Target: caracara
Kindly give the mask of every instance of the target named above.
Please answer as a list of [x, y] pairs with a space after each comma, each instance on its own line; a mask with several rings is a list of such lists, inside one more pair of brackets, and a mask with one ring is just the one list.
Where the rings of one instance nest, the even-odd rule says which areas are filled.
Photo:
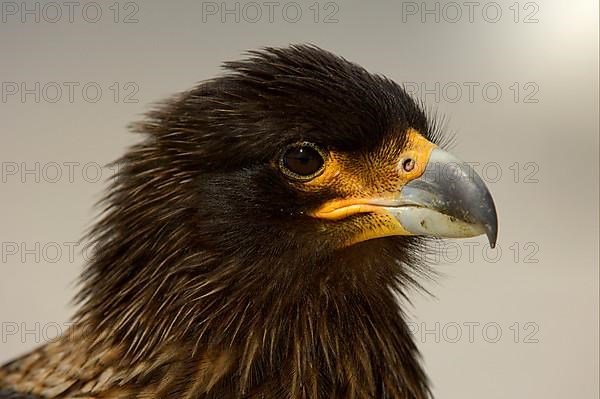
[[91, 232], [95, 250], [81, 277], [80, 306], [68, 333], [0, 368], [0, 398], [96, 398], [223, 399], [238, 398], [295, 399], [428, 398], [432, 393], [406, 322], [401, 299], [428, 269], [422, 257], [428, 241], [440, 237], [469, 237], [486, 234], [493, 247], [498, 227], [494, 203], [483, 181], [471, 168], [442, 149], [445, 141], [434, 121], [399, 84], [316, 47], [300, 45], [251, 51], [246, 60], [225, 63], [225, 75], [205, 82], [164, 102], [132, 128], [144, 138], [117, 161], [119, 174], [105, 198], [103, 214]]

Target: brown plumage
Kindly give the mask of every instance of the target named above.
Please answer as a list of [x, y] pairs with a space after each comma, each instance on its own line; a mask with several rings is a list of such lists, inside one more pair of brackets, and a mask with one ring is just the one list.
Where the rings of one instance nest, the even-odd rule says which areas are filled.
[[[389, 234], [396, 227], [388, 216], [362, 209], [334, 218], [320, 218], [315, 210], [336, 199], [384, 197], [409, 180], [398, 173], [397, 163], [417, 133], [438, 145], [441, 138], [432, 122], [400, 86], [314, 46], [296, 46], [253, 52], [246, 61], [225, 63], [227, 73], [170, 99], [133, 128], [145, 138], [118, 161], [119, 175], [104, 201], [106, 208], [91, 234], [95, 244], [94, 255], [82, 274], [79, 310], [69, 333], [0, 369], [0, 399], [20, 391], [48, 398], [392, 398], [421, 399], [429, 396], [428, 383], [398, 301], [419, 275], [428, 275], [420, 253], [425, 242], [418, 236]], [[312, 166], [322, 168], [308, 179], [301, 175]], [[295, 143], [312, 143], [289, 153]]]

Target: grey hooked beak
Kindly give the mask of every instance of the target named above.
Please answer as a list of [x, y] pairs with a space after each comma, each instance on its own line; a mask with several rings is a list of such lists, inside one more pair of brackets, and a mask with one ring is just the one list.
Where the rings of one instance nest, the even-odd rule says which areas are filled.
[[470, 166], [456, 158], [447, 152], [435, 147], [432, 151], [424, 173], [418, 178], [412, 180], [403, 187], [396, 198], [386, 204], [386, 208], [398, 221], [406, 231], [416, 235], [428, 235], [445, 238], [458, 238], [471, 237], [486, 234], [491, 247], [494, 248], [497, 240], [497, 216], [494, 202], [489, 191], [481, 178]]

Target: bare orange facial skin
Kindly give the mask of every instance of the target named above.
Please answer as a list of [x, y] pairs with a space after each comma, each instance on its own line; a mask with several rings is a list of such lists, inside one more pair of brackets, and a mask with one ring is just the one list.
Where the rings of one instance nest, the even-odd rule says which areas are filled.
[[407, 130], [403, 146], [392, 140], [367, 156], [360, 158], [347, 154], [330, 153], [324, 170], [321, 175], [306, 183], [304, 188], [309, 190], [327, 187], [329, 191], [339, 192], [338, 198], [327, 202], [311, 213], [312, 217], [330, 221], [341, 221], [353, 215], [370, 213], [369, 217], [352, 221], [355, 225], [345, 245], [349, 245], [374, 238], [392, 235], [410, 235], [384, 207], [374, 204], [378, 201], [389, 199], [396, 195], [405, 184], [423, 174], [432, 151], [436, 146], [414, 129]]
[[[382, 149], [373, 154], [372, 159], [367, 160], [353, 159], [343, 159], [338, 155], [332, 154], [324, 171], [320, 176], [307, 183], [308, 186], [335, 185], [344, 192], [345, 196], [328, 202], [312, 213], [312, 216], [323, 219], [340, 220], [357, 213], [376, 212], [380, 207], [372, 205], [374, 201], [388, 198], [396, 193], [408, 182], [422, 175], [427, 165], [431, 152], [436, 146], [415, 130], [411, 128], [407, 133], [406, 145], [400, 150]], [[408, 169], [404, 168], [406, 162]]]

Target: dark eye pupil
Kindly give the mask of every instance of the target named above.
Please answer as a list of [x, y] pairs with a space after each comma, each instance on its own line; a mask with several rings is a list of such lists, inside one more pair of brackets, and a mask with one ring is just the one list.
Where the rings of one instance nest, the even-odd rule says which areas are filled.
[[286, 152], [283, 158], [284, 166], [292, 172], [301, 176], [309, 176], [319, 171], [319, 170], [323, 165], [323, 159], [320, 153], [314, 148], [310, 146], [303, 145], [303, 146], [292, 147]]

